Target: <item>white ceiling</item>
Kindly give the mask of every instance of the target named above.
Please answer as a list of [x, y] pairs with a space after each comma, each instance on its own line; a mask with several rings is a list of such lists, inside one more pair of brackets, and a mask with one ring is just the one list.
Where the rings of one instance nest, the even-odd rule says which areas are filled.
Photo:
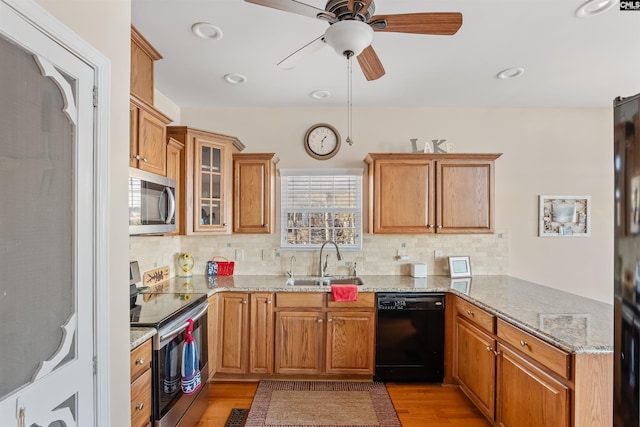
[[[463, 25], [454, 37], [391, 33], [376, 33], [372, 44], [386, 70], [386, 75], [375, 81], [365, 81], [356, 60], [353, 65], [353, 106], [361, 107], [610, 107], [615, 96], [640, 93], [640, 11], [620, 11], [618, 5], [598, 16], [577, 19], [575, 12], [585, 0], [375, 0], [375, 14], [426, 12], [462, 12]], [[327, 46], [302, 61], [294, 70], [276, 68], [276, 63], [323, 34], [328, 26], [326, 22], [237, 0], [132, 0], [132, 23], [164, 57], [156, 62], [155, 87], [181, 107], [227, 107], [250, 108], [277, 107], [333, 107], [346, 105], [347, 81], [347, 61]], [[220, 40], [203, 40], [192, 35], [191, 26], [197, 22], [207, 22], [218, 26], [224, 34]], [[524, 67], [524, 75], [510, 80], [499, 80], [495, 74], [508, 67]], [[240, 85], [227, 84], [222, 76], [229, 73], [239, 73], [247, 76], [247, 82]], [[309, 96], [314, 89], [331, 91], [330, 99], [316, 100]], [[324, 10], [325, 0], [300, 0]]]

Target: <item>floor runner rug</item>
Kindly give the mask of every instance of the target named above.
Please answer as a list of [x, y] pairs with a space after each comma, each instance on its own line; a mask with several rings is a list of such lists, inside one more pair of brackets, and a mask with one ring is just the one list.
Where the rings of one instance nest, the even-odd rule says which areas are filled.
[[322, 382], [300, 381], [260, 381], [245, 423], [245, 427], [300, 427], [305, 426], [324, 427], [343, 426], [374, 427], [378, 426], [391, 427], [402, 427], [384, 384], [376, 382]]

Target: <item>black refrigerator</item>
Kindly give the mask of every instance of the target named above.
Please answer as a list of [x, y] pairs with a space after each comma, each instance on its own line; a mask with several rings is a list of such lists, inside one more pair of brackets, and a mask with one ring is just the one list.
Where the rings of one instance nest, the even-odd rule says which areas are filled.
[[640, 341], [640, 94], [634, 96], [614, 99], [614, 195], [615, 205], [614, 228], [614, 400], [614, 427], [640, 427], [640, 407], [639, 403]]

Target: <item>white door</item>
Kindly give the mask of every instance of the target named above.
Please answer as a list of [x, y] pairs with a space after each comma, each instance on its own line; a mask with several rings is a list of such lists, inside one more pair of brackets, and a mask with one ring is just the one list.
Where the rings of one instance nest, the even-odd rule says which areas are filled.
[[91, 67], [40, 31], [4, 2], [0, 0], [0, 427], [70, 427], [95, 425], [94, 322], [95, 263], [94, 252], [94, 112], [93, 101], [94, 73]]

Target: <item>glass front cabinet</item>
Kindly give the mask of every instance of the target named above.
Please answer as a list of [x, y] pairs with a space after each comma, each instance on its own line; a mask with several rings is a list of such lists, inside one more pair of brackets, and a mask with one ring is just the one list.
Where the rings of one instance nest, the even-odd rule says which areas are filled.
[[181, 126], [168, 126], [168, 136], [173, 138], [183, 143], [185, 147], [181, 154], [182, 166], [182, 179], [178, 191], [184, 195], [180, 212], [184, 220], [180, 227], [180, 234], [231, 234], [232, 206], [232, 182], [233, 176], [232, 155], [242, 150], [244, 146], [237, 138]]

